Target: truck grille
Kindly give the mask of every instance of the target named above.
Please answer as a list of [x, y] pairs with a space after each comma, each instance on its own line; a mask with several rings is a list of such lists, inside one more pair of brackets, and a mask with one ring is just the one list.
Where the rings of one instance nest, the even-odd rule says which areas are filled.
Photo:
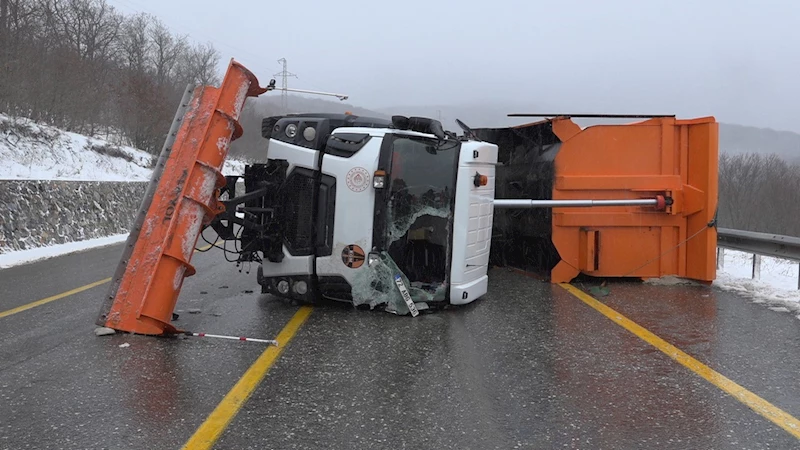
[[301, 256], [314, 254], [315, 241], [314, 236], [314, 190], [315, 182], [312, 171], [305, 169], [298, 168], [287, 178], [283, 200], [284, 220], [284, 236], [286, 245], [292, 255]]
[[352, 302], [352, 287], [343, 277], [337, 276], [320, 276], [318, 280], [318, 288], [323, 298], [333, 301], [346, 302]]

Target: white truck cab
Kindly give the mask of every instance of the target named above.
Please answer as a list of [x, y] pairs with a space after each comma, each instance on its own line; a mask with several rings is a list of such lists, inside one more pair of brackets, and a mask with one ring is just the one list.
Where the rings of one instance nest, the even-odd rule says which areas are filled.
[[468, 303], [486, 294], [498, 149], [494, 144], [466, 139], [443, 131], [439, 122], [430, 119], [395, 116], [391, 121], [340, 114], [303, 114], [265, 118], [261, 133], [269, 139], [267, 163], [248, 166], [244, 175], [246, 192], [258, 197], [240, 209], [251, 226], [241, 233], [242, 250], [260, 262], [257, 276], [263, 292], [311, 303], [324, 299], [382, 308], [400, 314], [443, 305]]

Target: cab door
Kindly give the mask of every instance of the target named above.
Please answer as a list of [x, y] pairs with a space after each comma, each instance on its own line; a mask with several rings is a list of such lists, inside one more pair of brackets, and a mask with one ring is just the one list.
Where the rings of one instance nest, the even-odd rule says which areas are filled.
[[324, 297], [333, 300], [349, 302], [353, 300], [351, 288], [358, 284], [358, 279], [367, 269], [367, 257], [372, 247], [375, 195], [373, 177], [377, 168], [382, 140], [382, 133], [355, 128], [333, 133], [321, 159], [321, 177], [331, 181], [322, 183], [317, 207], [321, 212], [317, 236], [324, 239], [318, 243], [315, 266], [320, 291]]

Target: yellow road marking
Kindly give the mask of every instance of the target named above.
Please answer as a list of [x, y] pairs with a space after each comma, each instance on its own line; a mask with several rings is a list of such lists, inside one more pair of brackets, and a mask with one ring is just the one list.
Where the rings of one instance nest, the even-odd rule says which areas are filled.
[[[0, 318], [2, 318], [16, 314], [60, 299], [85, 291], [94, 287], [102, 285], [111, 281], [112, 277], [110, 277], [74, 289], [39, 300], [8, 310], [0, 312]], [[194, 251], [204, 251], [210, 249], [213, 245], [207, 245]]]
[[201, 425], [183, 447], [183, 449], [211, 449], [228, 425], [266, 375], [283, 350], [312, 312], [312, 308], [304, 305], [295, 314], [281, 331], [276, 338], [280, 347], [269, 346], [251, 366], [223, 399], [215, 409]]
[[107, 283], [111, 281], [111, 277], [88, 284], [59, 294], [36, 301], [11, 309], [6, 311], [0, 312], [0, 318], [6, 317], [20, 312], [52, 302], [77, 293], [82, 292], [97, 286]]
[[561, 283], [563, 288], [582, 301], [619, 325], [651, 345], [706, 380], [732, 396], [775, 424], [779, 426], [795, 437], [800, 439], [800, 421], [794, 417], [763, 399], [697, 360], [599, 301], [570, 284]]

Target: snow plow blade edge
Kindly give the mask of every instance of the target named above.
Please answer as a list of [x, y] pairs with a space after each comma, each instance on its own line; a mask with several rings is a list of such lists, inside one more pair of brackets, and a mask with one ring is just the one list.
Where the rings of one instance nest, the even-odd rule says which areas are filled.
[[227, 183], [221, 171], [229, 150], [230, 142], [241, 136], [242, 130], [238, 120], [247, 97], [260, 95], [268, 90], [260, 87], [255, 75], [232, 59], [220, 87], [203, 86], [196, 89], [188, 89], [179, 108], [135, 221], [96, 324], [120, 331], [149, 335], [173, 334], [179, 332], [170, 322], [185, 277], [195, 274], [191, 261], [200, 232], [225, 208], [218, 201], [218, 190]]

